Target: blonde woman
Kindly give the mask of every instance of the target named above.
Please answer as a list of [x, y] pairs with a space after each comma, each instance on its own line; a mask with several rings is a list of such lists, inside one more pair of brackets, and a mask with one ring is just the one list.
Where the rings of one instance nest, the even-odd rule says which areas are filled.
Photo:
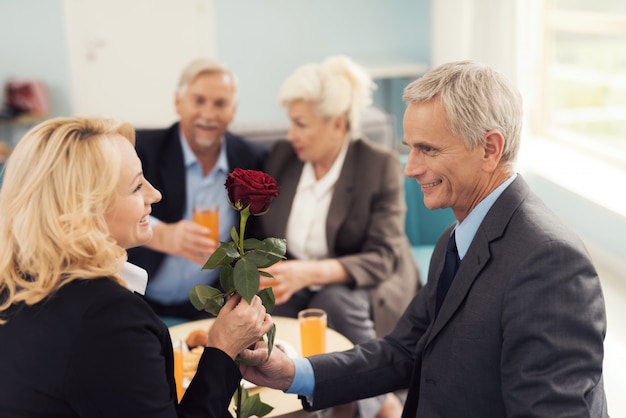
[[[260, 219], [265, 236], [286, 236], [289, 259], [268, 269], [274, 279], [262, 278], [263, 286], [272, 286], [277, 297], [276, 315], [296, 316], [300, 309], [315, 307], [328, 311], [328, 325], [343, 334], [356, 344], [384, 335], [392, 329], [418, 288], [419, 274], [404, 231], [405, 207], [402, 170], [398, 155], [369, 141], [359, 134], [359, 117], [364, 108], [370, 104], [374, 84], [367, 72], [347, 56], [333, 56], [320, 63], [307, 64], [299, 68], [285, 80], [279, 91], [279, 103], [287, 109], [291, 124], [286, 141], [278, 142], [271, 151], [265, 170], [277, 180], [281, 193], [273, 202], [271, 210]], [[367, 406], [362, 401], [359, 405], [361, 417], [375, 416], [381, 403]], [[397, 398], [389, 397], [397, 412], [401, 409]]]
[[144, 179], [140, 162], [134, 149], [134, 129], [128, 124], [93, 118], [57, 118], [42, 123], [31, 130], [19, 141], [7, 163], [3, 187], [0, 192], [0, 385], [0, 417], [71, 417], [118, 416], [159, 418], [203, 416], [218, 417], [226, 415], [229, 401], [241, 378], [234, 359], [241, 350], [264, 335], [273, 324], [258, 299], [249, 304], [233, 298], [227, 303], [209, 332], [209, 340], [196, 374], [180, 404], [176, 401], [171, 340], [167, 328], [139, 295], [145, 288], [147, 276], [141, 269], [126, 263], [126, 249], [146, 242], [153, 236], [148, 220], [152, 204], [160, 200], [161, 194]]

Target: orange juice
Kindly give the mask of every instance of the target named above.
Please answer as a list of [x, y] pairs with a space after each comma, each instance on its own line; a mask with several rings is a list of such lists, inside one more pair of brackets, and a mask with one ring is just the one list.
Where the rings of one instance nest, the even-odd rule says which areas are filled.
[[206, 210], [198, 210], [194, 211], [193, 218], [194, 223], [196, 223], [210, 229], [209, 237], [216, 241], [219, 241], [219, 211], [216, 209], [208, 209]]
[[326, 313], [320, 309], [307, 309], [299, 313], [298, 318], [300, 326], [302, 356], [305, 357], [326, 352], [326, 330], [327, 326]]
[[174, 375], [178, 400], [180, 402], [185, 391], [183, 381], [184, 383], [184, 369], [183, 350], [182, 341], [176, 341], [173, 346], [174, 371]]

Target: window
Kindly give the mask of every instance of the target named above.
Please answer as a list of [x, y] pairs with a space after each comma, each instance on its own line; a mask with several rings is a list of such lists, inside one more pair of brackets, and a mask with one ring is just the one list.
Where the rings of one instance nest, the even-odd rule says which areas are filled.
[[534, 117], [533, 129], [544, 135], [564, 141], [626, 167], [626, 0], [545, 0], [543, 26], [543, 75], [539, 84], [541, 104], [535, 108], [540, 110]]

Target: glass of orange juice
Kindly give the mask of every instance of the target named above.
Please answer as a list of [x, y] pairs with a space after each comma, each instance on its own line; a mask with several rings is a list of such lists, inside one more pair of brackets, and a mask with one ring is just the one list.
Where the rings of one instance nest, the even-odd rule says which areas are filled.
[[326, 340], [327, 318], [327, 314], [323, 309], [312, 308], [303, 310], [298, 313], [298, 319], [300, 328], [302, 357], [306, 357], [327, 352], [326, 351]]
[[174, 370], [174, 377], [176, 385], [176, 390], [179, 403], [185, 391], [184, 386], [184, 368], [183, 341], [177, 340], [172, 342], [173, 348]]
[[210, 230], [209, 237], [217, 242], [219, 241], [219, 211], [218, 206], [207, 197], [199, 194], [194, 201], [193, 214], [193, 222], [203, 226]]

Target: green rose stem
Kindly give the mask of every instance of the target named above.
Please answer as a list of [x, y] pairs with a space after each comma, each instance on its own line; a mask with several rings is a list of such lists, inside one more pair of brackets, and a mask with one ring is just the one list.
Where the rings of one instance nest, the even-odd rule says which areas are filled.
[[244, 210], [240, 212], [240, 223], [239, 242], [238, 249], [241, 256], [245, 255], [244, 254], [244, 243], [245, 229], [250, 213], [249, 206], [244, 209]]
[[236, 411], [237, 417], [241, 416], [242, 399], [243, 389], [243, 385], [240, 384], [236, 392]]
[[[241, 256], [245, 255], [244, 254], [244, 243], [245, 229], [250, 213], [248, 205], [244, 210], [240, 212], [240, 221], [239, 238], [239, 242], [238, 249]], [[236, 407], [237, 417], [241, 416], [242, 405], [243, 385], [239, 385], [239, 386], [236, 392]]]

